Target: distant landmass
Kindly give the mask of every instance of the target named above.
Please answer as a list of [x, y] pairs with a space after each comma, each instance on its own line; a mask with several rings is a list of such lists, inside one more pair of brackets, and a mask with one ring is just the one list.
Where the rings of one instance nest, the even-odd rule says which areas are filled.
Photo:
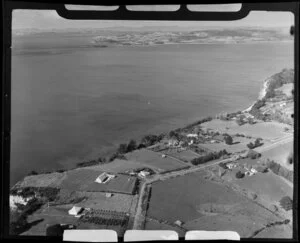
[[[117, 46], [126, 46], [124, 45], [140, 46], [170, 44], [199, 44], [212, 43], [210, 44], [219, 43], [247, 43], [273, 41], [293, 41], [292, 37], [286, 32], [279, 28], [277, 29], [272, 28], [268, 29], [252, 28], [228, 28], [218, 29], [214, 28], [205, 30], [204, 29], [189, 31], [172, 31], [174, 30], [166, 31], [164, 30], [160, 31], [156, 31], [146, 28], [146, 31], [139, 28], [134, 28], [130, 31], [111, 29], [93, 29], [77, 30], [71, 29], [64, 34], [75, 35], [81, 34], [84, 36], [91, 36], [91, 45], [100, 47]], [[35, 35], [46, 34], [63, 34], [65, 33], [58, 30], [45, 31], [37, 29], [30, 29], [24, 30], [13, 30], [13, 36]]]

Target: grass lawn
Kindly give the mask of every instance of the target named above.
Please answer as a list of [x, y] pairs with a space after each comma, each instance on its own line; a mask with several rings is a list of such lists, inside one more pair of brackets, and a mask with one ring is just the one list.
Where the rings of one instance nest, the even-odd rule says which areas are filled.
[[114, 161], [107, 163], [99, 165], [88, 167], [83, 167], [86, 169], [90, 170], [102, 171], [118, 173], [120, 172], [124, 172], [128, 170], [131, 170], [143, 167], [145, 167], [148, 165], [140, 165], [142, 164], [134, 161], [127, 160], [115, 159]]
[[163, 153], [172, 156], [178, 159], [186, 162], [190, 162], [192, 159], [197, 158], [201, 155], [197, 155], [195, 152], [188, 150], [178, 151], [178, 153], [176, 149], [168, 149], [170, 150], [165, 150], [161, 152]]
[[23, 180], [18, 183], [19, 186], [24, 187], [59, 187], [60, 183], [66, 178], [66, 172], [61, 173], [53, 172], [55, 173], [44, 174], [34, 175], [25, 177]]
[[157, 221], [149, 220], [147, 218], [145, 225], [145, 230], [171, 230], [177, 232], [177, 233], [179, 236], [180, 237], [185, 237], [185, 232], [183, 229], [179, 229], [181, 228], [175, 226], [173, 227], [170, 225], [166, 225], [168, 224], [161, 223]]
[[100, 192], [102, 191], [107, 192], [111, 192], [131, 194], [134, 192], [136, 182], [137, 178], [128, 176], [125, 175], [117, 174], [117, 176], [108, 182], [104, 184], [100, 184], [95, 182], [96, 178], [102, 173], [99, 171], [84, 169], [77, 169], [73, 170], [67, 172], [67, 176], [60, 185], [60, 189], [61, 188], [73, 191], [89, 191]]
[[167, 157], [166, 158], [162, 158], [160, 153], [155, 152], [145, 149], [140, 149], [142, 150], [137, 150], [132, 152], [125, 155], [127, 159], [132, 161], [141, 163], [142, 164], [153, 167], [156, 167], [159, 172], [167, 171], [185, 167], [186, 166], [182, 161], [182, 163], [174, 159]]
[[286, 133], [284, 132], [284, 128], [288, 126], [291, 127], [288, 125], [273, 121], [271, 122], [260, 122], [252, 125], [248, 124], [243, 124], [245, 125], [240, 126], [234, 121], [225, 121], [218, 119], [212, 119], [214, 120], [204, 123], [201, 124], [201, 127], [205, 129], [209, 128], [218, 131], [222, 133], [227, 133], [233, 135], [237, 133], [241, 134], [245, 134], [246, 136], [250, 136], [255, 138], [260, 137], [264, 139], [274, 139], [286, 136]]
[[290, 141], [290, 142], [283, 144], [281, 144], [277, 146], [265, 151], [266, 152], [262, 152], [262, 157], [264, 158], [268, 158], [280, 164], [290, 170], [293, 170], [293, 165], [288, 164], [286, 163], [288, 155], [289, 155], [290, 151], [294, 150], [293, 149], [293, 141]]

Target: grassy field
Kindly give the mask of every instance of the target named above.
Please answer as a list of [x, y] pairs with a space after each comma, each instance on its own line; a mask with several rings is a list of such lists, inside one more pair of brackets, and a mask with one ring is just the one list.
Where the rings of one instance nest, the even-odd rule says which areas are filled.
[[268, 228], [264, 230], [257, 234], [254, 238], [265, 238], [282, 239], [291, 239], [292, 237], [292, 232], [291, 228], [285, 225], [282, 225], [278, 226], [274, 226], [270, 228]]
[[90, 223], [82, 222], [77, 218], [71, 215], [68, 215], [68, 210], [74, 205], [70, 205], [56, 206], [47, 208], [46, 206], [41, 210], [39, 210], [32, 215], [28, 216], [28, 222], [35, 224], [28, 230], [20, 235], [32, 235], [45, 236], [47, 227], [56, 224], [71, 224], [75, 225], [79, 229], [111, 229], [117, 232], [119, 236], [123, 235], [125, 229], [120, 226], [115, 226], [111, 225], [109, 226], [105, 225], [101, 225]]
[[186, 162], [190, 162], [191, 160], [200, 156], [201, 155], [197, 155], [196, 153], [189, 150], [184, 150], [176, 152], [178, 151], [175, 149], [167, 149], [169, 150], [160, 151], [163, 153], [174, 157], [178, 159]]
[[88, 167], [84, 167], [84, 168], [89, 170], [102, 171], [118, 173], [128, 171], [126, 170], [131, 170], [147, 166], [148, 165], [143, 165], [140, 163], [133, 161], [127, 160], [115, 159], [114, 161], [100, 165]]
[[183, 163], [180, 163], [180, 162], [174, 159], [168, 157], [164, 158], [162, 158], [160, 153], [158, 153], [145, 149], [140, 149], [142, 150], [137, 150], [132, 152], [125, 155], [127, 159], [135, 162], [139, 162], [148, 166], [151, 166], [156, 167], [159, 172], [172, 170], [180, 168], [187, 166]]
[[18, 184], [18, 186], [23, 187], [59, 187], [60, 183], [66, 178], [66, 172], [61, 173], [53, 172], [55, 173], [44, 174], [34, 175], [25, 177], [24, 180], [20, 181]]
[[169, 225], [155, 221], [147, 219], [145, 225], [145, 230], [170, 230], [174, 231], [178, 233], [179, 237], [185, 237], [185, 230], [181, 229], [178, 227]]
[[244, 134], [247, 136], [255, 137], [260, 137], [264, 139], [274, 139], [288, 135], [284, 131], [285, 126], [286, 127], [291, 127], [291, 126], [277, 122], [274, 121], [270, 122], [260, 122], [252, 125], [248, 124], [243, 124], [245, 125], [240, 126], [234, 121], [225, 121], [218, 119], [212, 119], [214, 120], [204, 123], [201, 124], [201, 127], [205, 129], [209, 128], [218, 131], [222, 133], [226, 133], [231, 134], [233, 135], [237, 133]]
[[99, 171], [84, 169], [77, 169], [73, 170], [67, 172], [66, 178], [61, 182], [60, 187], [61, 188], [73, 191], [89, 191], [100, 192], [102, 191], [107, 192], [111, 192], [131, 194], [134, 192], [136, 182], [137, 178], [119, 174], [115, 178], [104, 184], [100, 184], [95, 182], [96, 178], [102, 173]]
[[57, 204], [67, 202], [71, 199], [81, 198], [85, 198], [85, 200], [81, 200], [78, 202], [75, 201], [74, 205], [80, 206], [86, 208], [100, 209], [109, 210], [113, 210], [119, 212], [129, 212], [134, 203], [135, 205], [137, 201], [133, 199], [138, 195], [132, 196], [134, 195], [120, 194], [113, 194], [112, 197], [107, 198], [106, 193], [100, 192], [87, 192], [75, 191], [61, 190], [59, 196], [59, 200], [56, 201]]
[[153, 183], [152, 188], [152, 193], [148, 213], [149, 217], [160, 219], [164, 219], [170, 222], [175, 222], [176, 220], [187, 221], [201, 217], [202, 215], [199, 211], [199, 205], [212, 202], [220, 204], [235, 204], [236, 202], [243, 201], [243, 198], [234, 192], [213, 182], [203, 179], [203, 176], [205, 176], [206, 172], [202, 171], [191, 174], [174, 178], [164, 181]]
[[270, 212], [229, 188], [204, 178], [207, 173], [204, 171], [199, 172], [180, 177], [173, 178], [166, 181], [154, 183], [152, 186], [152, 193], [147, 216], [166, 221], [172, 223], [177, 220], [184, 222], [183, 227], [189, 230], [196, 230], [200, 229], [207, 230], [233, 230], [245, 237], [249, 237], [254, 231], [259, 229], [269, 222], [275, 222], [279, 218]]
[[264, 158], [268, 158], [280, 164], [290, 170], [293, 170], [293, 165], [288, 164], [286, 163], [288, 155], [289, 155], [290, 151], [294, 150], [293, 149], [293, 141], [283, 144], [281, 144], [278, 146], [272, 148], [262, 153], [262, 157]]
[[215, 143], [210, 144], [210, 143], [205, 144], [201, 144], [201, 146], [210, 150], [217, 151], [219, 151], [224, 149], [228, 152], [231, 153], [239, 152], [244, 150], [248, 150], [247, 144], [251, 143], [249, 142], [254, 142], [255, 139], [251, 139], [243, 137], [233, 137], [233, 144], [231, 145], [227, 145], [225, 142]]

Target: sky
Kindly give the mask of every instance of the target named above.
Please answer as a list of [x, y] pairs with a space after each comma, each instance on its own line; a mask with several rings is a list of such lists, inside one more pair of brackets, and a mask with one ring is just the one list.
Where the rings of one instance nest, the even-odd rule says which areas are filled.
[[[53, 10], [18, 10], [13, 10], [13, 21], [12, 28], [16, 30], [29, 29], [54, 30], [94, 28], [113, 28], [115, 29], [120, 28], [123, 30], [135, 28], [140, 28], [149, 27], [158, 29], [172, 27], [176, 28], [179, 30], [186, 30], [198, 28], [221, 27], [260, 27], [265, 28], [272, 27], [289, 29], [294, 22], [294, 15], [289, 12], [278, 12], [256, 11], [250, 12], [250, 14], [241, 20], [233, 21], [184, 21], [149, 21], [97, 20], [69, 20], [61, 17]], [[240, 6], [235, 4], [222, 5], [221, 8], [212, 10], [239, 11]], [[200, 7], [194, 6], [194, 10], [209, 11], [212, 5], [208, 6], [202, 6]], [[176, 10], [178, 6], [164, 6], [164, 11], [168, 11]], [[67, 6], [68, 9], [82, 9], [82, 6]], [[138, 6], [134, 8], [139, 11], [144, 6]], [[85, 9], [93, 9], [96, 7], [90, 6], [86, 6]], [[156, 7], [151, 8], [155, 10], [160, 9]]]

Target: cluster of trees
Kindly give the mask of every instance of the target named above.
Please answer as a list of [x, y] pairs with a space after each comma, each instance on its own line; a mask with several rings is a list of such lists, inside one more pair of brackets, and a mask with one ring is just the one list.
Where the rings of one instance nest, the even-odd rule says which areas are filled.
[[133, 151], [137, 149], [137, 144], [135, 140], [131, 139], [128, 144], [124, 143], [119, 145], [119, 147], [117, 151], [118, 153], [123, 154]]
[[288, 196], [286, 196], [282, 198], [279, 202], [282, 208], [283, 208], [287, 211], [291, 210], [293, 207], [293, 200]]
[[158, 142], [159, 142], [163, 139], [165, 135], [163, 134], [159, 134], [161, 135], [147, 135], [143, 137], [141, 141], [141, 145], [138, 146], [140, 147], [147, 147], [153, 145]]
[[232, 145], [233, 141], [233, 138], [231, 136], [227, 134], [224, 138], [225, 143], [228, 145]]
[[123, 227], [127, 225], [129, 217], [119, 218], [114, 218], [96, 217], [84, 217], [80, 219], [82, 222], [95, 223], [93, 224], [105, 225], [112, 226], [110, 225], [117, 226], [119, 225]]
[[24, 198], [33, 197], [35, 197], [33, 199], [28, 202], [26, 206], [30, 207], [31, 203], [33, 203], [33, 205], [35, 201], [31, 201], [34, 199], [39, 198], [50, 201], [54, 201], [57, 197], [60, 190], [59, 188], [45, 187], [39, 187], [41, 188], [33, 187], [25, 187], [23, 188], [16, 188], [11, 190], [10, 193], [12, 195], [20, 196]]
[[12, 211], [10, 213], [10, 223], [9, 230], [11, 235], [17, 235], [25, 231], [32, 226], [31, 225], [27, 220], [29, 214], [30, 215], [37, 210], [43, 205], [43, 201], [36, 199], [38, 198], [32, 198], [32, 199], [28, 201], [26, 205], [18, 204], [18, 210]]
[[96, 159], [88, 161], [81, 162], [76, 164], [77, 167], [86, 167], [95, 165], [102, 164], [106, 162], [106, 159], [101, 157], [97, 158], [99, 159]]
[[251, 149], [248, 151], [247, 157], [253, 159], [257, 159], [262, 156], [261, 155], [261, 154]]
[[251, 143], [247, 144], [247, 146], [249, 149], [253, 149], [257, 147], [261, 146], [264, 144], [260, 141], [262, 141], [262, 138], [258, 138], [253, 142], [255, 143], [249, 142]]
[[221, 158], [223, 155], [227, 155], [229, 154], [225, 149], [223, 150], [222, 150], [218, 152], [211, 152], [203, 156], [196, 158], [195, 158], [190, 162], [194, 165], [197, 165], [213, 160]]
[[240, 171], [239, 170], [236, 174], [236, 178], [238, 178], [239, 179], [244, 177], [246, 175]]
[[206, 122], [211, 121], [213, 119], [210, 115], [209, 117], [204, 118], [200, 120], [188, 125], [185, 127], [183, 128], [188, 129], [195, 127], [193, 126], [199, 125]]
[[293, 159], [294, 161], [293, 156], [293, 152], [292, 152], [288, 155], [287, 160], [287, 164], [291, 164], [289, 165], [293, 164]]

